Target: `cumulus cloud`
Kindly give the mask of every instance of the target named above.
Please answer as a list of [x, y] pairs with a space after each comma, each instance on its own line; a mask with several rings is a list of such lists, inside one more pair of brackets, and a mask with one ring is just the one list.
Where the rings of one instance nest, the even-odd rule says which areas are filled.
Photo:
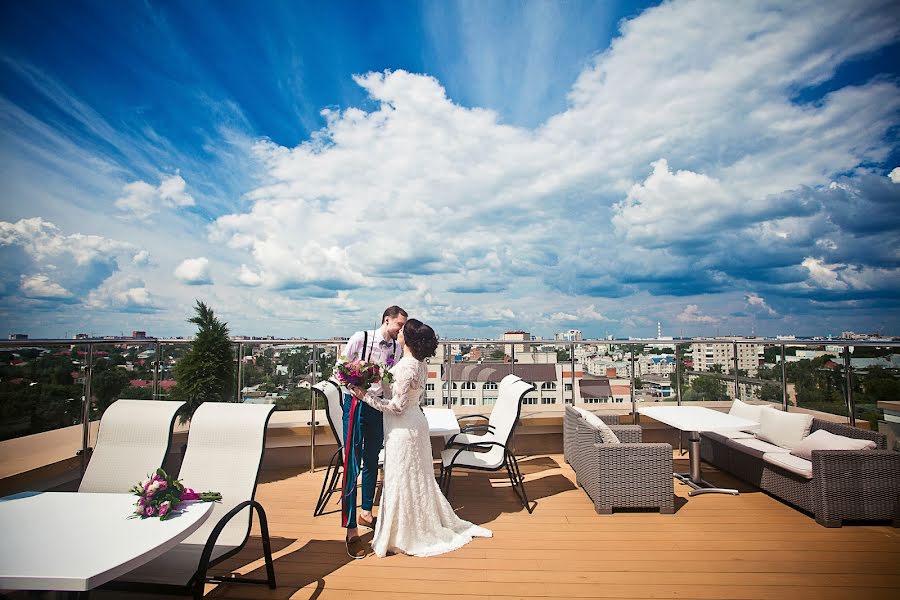
[[889, 174], [889, 179], [894, 183], [900, 183], [900, 167], [895, 167]]
[[212, 280], [210, 272], [210, 261], [205, 257], [184, 259], [176, 268], [174, 272], [175, 278], [189, 285], [202, 285], [211, 284]]
[[678, 321], [686, 323], [696, 323], [711, 324], [718, 323], [721, 319], [711, 316], [702, 314], [702, 313], [698, 305], [694, 304], [688, 304], [684, 309], [676, 318]]
[[[623, 23], [620, 37], [585, 67], [569, 94], [569, 107], [534, 130], [506, 125], [495, 112], [454, 103], [438, 79], [397, 70], [355, 76], [375, 108], [323, 109], [326, 126], [296, 148], [283, 147], [265, 139], [253, 151], [268, 175], [266, 183], [249, 193], [249, 210], [221, 217], [210, 227], [210, 239], [248, 253], [252, 260], [240, 266], [235, 282], [277, 290], [376, 290], [399, 277], [421, 276], [437, 293], [479, 295], [486, 305], [511, 301], [520, 290], [510, 282], [529, 281], [532, 292], [546, 288], [585, 298], [626, 296], [642, 289], [661, 296], [718, 293], [755, 281], [793, 285], [789, 292], [851, 288], [850, 270], [830, 281], [826, 264], [861, 264], [856, 278], [868, 281], [862, 256], [841, 260], [841, 254], [855, 251], [859, 226], [845, 202], [828, 196], [832, 173], [847, 173], [886, 156], [889, 146], [884, 137], [900, 108], [900, 90], [891, 81], [877, 80], [831, 91], [810, 104], [796, 101], [797, 89], [826, 82], [843, 63], [888, 44], [899, 34], [897, 22], [874, 18], [887, 5], [874, 1], [862, 6], [835, 3], [826, 11], [812, 10], [816, 2], [801, 2], [774, 13], [761, 2], [727, 6], [679, 2], [665, 3]], [[853, 174], [839, 193], [861, 207], [878, 191]], [[548, 313], [556, 321], [603, 320], [609, 317], [561, 307]], [[693, 304], [680, 315], [685, 322], [714, 322]], [[808, 263], [811, 245], [827, 253], [828, 263]], [[415, 227], [397, 226], [397, 214], [412, 216]], [[771, 306], [751, 305], [771, 316]]]
[[90, 292], [85, 302], [87, 307], [97, 310], [109, 310], [123, 312], [152, 313], [159, 310], [154, 296], [147, 287], [144, 281], [137, 277], [120, 272], [111, 276], [95, 289]]
[[123, 195], [115, 200], [115, 206], [137, 220], [146, 220], [163, 208], [178, 208], [195, 205], [194, 198], [186, 192], [186, 181], [178, 173], [162, 178], [158, 187], [141, 180], [128, 183], [124, 185], [122, 191]]
[[776, 316], [777, 312], [767, 304], [764, 298], [755, 293], [750, 292], [750, 293], [745, 294], [745, 299], [748, 305], [755, 309], [759, 310], [770, 316]]
[[21, 280], [21, 287], [26, 297], [32, 298], [51, 299], [70, 298], [72, 294], [57, 283], [51, 281], [47, 275], [43, 274], [36, 274], [31, 276], [22, 275]]
[[0, 221], [0, 246], [13, 245], [21, 246], [34, 260], [39, 261], [65, 256], [72, 257], [78, 266], [83, 266], [93, 261], [108, 261], [119, 255], [131, 253], [134, 248], [133, 244], [110, 239], [99, 236], [76, 233], [67, 235], [62, 233], [56, 225], [39, 217], [19, 220], [15, 223]]

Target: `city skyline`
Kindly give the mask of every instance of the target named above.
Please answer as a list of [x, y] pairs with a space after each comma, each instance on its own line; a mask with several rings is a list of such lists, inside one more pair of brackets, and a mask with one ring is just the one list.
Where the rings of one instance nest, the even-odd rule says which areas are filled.
[[266, 334], [322, 339], [377, 325], [382, 309], [394, 303], [433, 325], [443, 337], [479, 337], [522, 328], [545, 337], [576, 327], [590, 337], [655, 337], [659, 320], [665, 336], [761, 335], [835, 336], [846, 330], [891, 336], [900, 333], [900, 60], [900, 14], [890, 2], [674, 2], [337, 3], [325, 6], [290, 3], [145, 3], [112, 8], [99, 1], [45, 4], [4, 3], [0, 10], [0, 149], [5, 167], [0, 192], [0, 333], [39, 336], [140, 329], [161, 337], [190, 336], [194, 300], [207, 302], [235, 335]]

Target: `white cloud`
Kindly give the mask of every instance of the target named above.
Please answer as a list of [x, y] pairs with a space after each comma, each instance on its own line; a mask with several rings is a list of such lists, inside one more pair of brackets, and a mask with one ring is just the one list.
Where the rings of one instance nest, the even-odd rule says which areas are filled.
[[703, 314], [697, 304], [688, 304], [684, 309], [676, 318], [678, 321], [688, 323], [702, 323], [711, 324], [718, 323], [721, 319]]
[[611, 320], [595, 309], [595, 304], [591, 304], [580, 308], [573, 312], [557, 312], [550, 315], [550, 320], [555, 321], [607, 321]]
[[890, 180], [894, 183], [900, 183], [900, 167], [895, 167], [889, 174], [889, 176]]
[[211, 284], [212, 280], [210, 272], [210, 262], [205, 256], [196, 258], [186, 259], [179, 264], [174, 271], [175, 278], [189, 285], [202, 285]]
[[809, 278], [813, 286], [829, 290], [844, 290], [850, 286], [839, 278], [838, 271], [845, 265], [835, 264], [826, 264], [823, 260], [809, 257], [803, 260], [802, 264], [809, 272]]
[[132, 259], [133, 264], [137, 266], [144, 266], [150, 264], [150, 253], [146, 250], [141, 250], [134, 255]]
[[78, 266], [83, 266], [95, 260], [109, 260], [119, 255], [131, 253], [135, 248], [132, 244], [97, 236], [77, 233], [68, 235], [62, 234], [56, 225], [39, 217], [19, 220], [15, 223], [0, 221], [0, 246], [9, 245], [19, 245], [34, 259], [40, 262], [54, 257], [69, 256], [73, 258]]
[[158, 309], [155, 297], [149, 290], [144, 281], [137, 277], [120, 272], [109, 277], [99, 286], [88, 294], [85, 304], [91, 309], [121, 311], [148, 312], [153, 312]]
[[51, 281], [47, 275], [40, 274], [30, 276], [22, 275], [21, 280], [21, 287], [26, 297], [34, 298], [42, 298], [46, 299], [61, 298], [70, 298], [72, 294], [57, 283]]
[[142, 180], [135, 181], [124, 185], [122, 190], [123, 195], [115, 200], [115, 206], [138, 220], [146, 220], [163, 208], [177, 208], [195, 205], [193, 197], [186, 192], [186, 181], [177, 173], [163, 178], [158, 186], [154, 186]]
[[761, 310], [771, 316], [777, 315], [777, 312], [767, 304], [764, 298], [755, 293], [751, 292], [746, 294], [745, 295], [745, 301], [753, 308]]

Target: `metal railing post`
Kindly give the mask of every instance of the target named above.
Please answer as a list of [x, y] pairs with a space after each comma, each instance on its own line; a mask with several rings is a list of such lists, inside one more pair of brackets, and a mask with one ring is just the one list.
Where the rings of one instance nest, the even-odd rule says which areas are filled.
[[675, 347], [675, 371], [676, 393], [676, 402], [679, 407], [682, 403], [681, 392], [681, 378], [680, 374], [681, 366], [681, 362], [678, 345], [676, 342]]
[[516, 357], [515, 356], [515, 344], [511, 344], [511, 351], [510, 355], [511, 359], [511, 374], [515, 374]]
[[855, 414], [855, 407], [852, 392], [852, 368], [850, 356], [851, 351], [850, 346], [845, 346], [844, 351], [844, 362], [846, 381], [846, 401], [848, 412], [850, 426], [855, 427], [856, 425]]
[[[576, 404], [576, 396], [575, 387], [576, 381], [575, 370], [576, 366], [575, 351], [575, 344], [573, 340], [570, 347], [570, 362], [571, 366], [570, 383], [572, 390], [572, 397], [571, 402], [573, 406]], [[565, 401], [565, 394], [564, 399]]]
[[735, 399], [740, 399], [740, 387], [739, 376], [738, 363], [739, 365], [738, 356], [738, 345], [737, 341], [733, 341], [733, 357], [734, 379], [734, 387]]
[[634, 345], [629, 345], [630, 359], [630, 395], [632, 410], [633, 424], [639, 424], [639, 417], [636, 409], [635, 388], [635, 370]]
[[[315, 456], [316, 434], [317, 423], [316, 416], [316, 396], [310, 388], [311, 412], [311, 418], [310, 422], [311, 430], [310, 470], [311, 474], [315, 469]], [[313, 344], [313, 357], [314, 365], [311, 376], [311, 388], [316, 385], [317, 381], [316, 373], [319, 365], [318, 354], [318, 345]]]
[[158, 340], [155, 344], [155, 363], [154, 370], [153, 393], [153, 400], [160, 400], [159, 368], [161, 353], [161, 345]]
[[781, 350], [781, 361], [782, 383], [782, 408], [786, 413], [788, 410], [788, 397], [786, 375], [785, 345], [786, 344], [781, 344], [780, 348]]
[[243, 385], [243, 371], [244, 345], [242, 341], [238, 341], [238, 361], [237, 376], [235, 396], [235, 401], [239, 402], [243, 401], [241, 396]]
[[445, 355], [447, 360], [447, 371], [446, 386], [447, 396], [442, 395], [442, 407], [445, 398], [447, 403], [446, 408], [452, 407], [452, 358], [450, 352], [451, 348], [450, 344], [444, 344]]
[[92, 389], [91, 391], [92, 377], [93, 355], [93, 344], [88, 344], [87, 361], [87, 367], [85, 373], [84, 396], [82, 415], [82, 438], [81, 461], [81, 468], [82, 476], [85, 472], [89, 458], [90, 442], [90, 416]]

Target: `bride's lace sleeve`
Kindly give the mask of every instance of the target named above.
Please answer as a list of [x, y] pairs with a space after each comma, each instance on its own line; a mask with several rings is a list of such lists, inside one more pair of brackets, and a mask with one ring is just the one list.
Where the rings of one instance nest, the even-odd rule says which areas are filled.
[[391, 387], [392, 397], [388, 399], [382, 398], [371, 393], [367, 393], [363, 400], [377, 410], [390, 412], [398, 414], [402, 413], [409, 404], [417, 401], [423, 387], [418, 368], [418, 363], [410, 361], [404, 361], [392, 370], [394, 380]]

